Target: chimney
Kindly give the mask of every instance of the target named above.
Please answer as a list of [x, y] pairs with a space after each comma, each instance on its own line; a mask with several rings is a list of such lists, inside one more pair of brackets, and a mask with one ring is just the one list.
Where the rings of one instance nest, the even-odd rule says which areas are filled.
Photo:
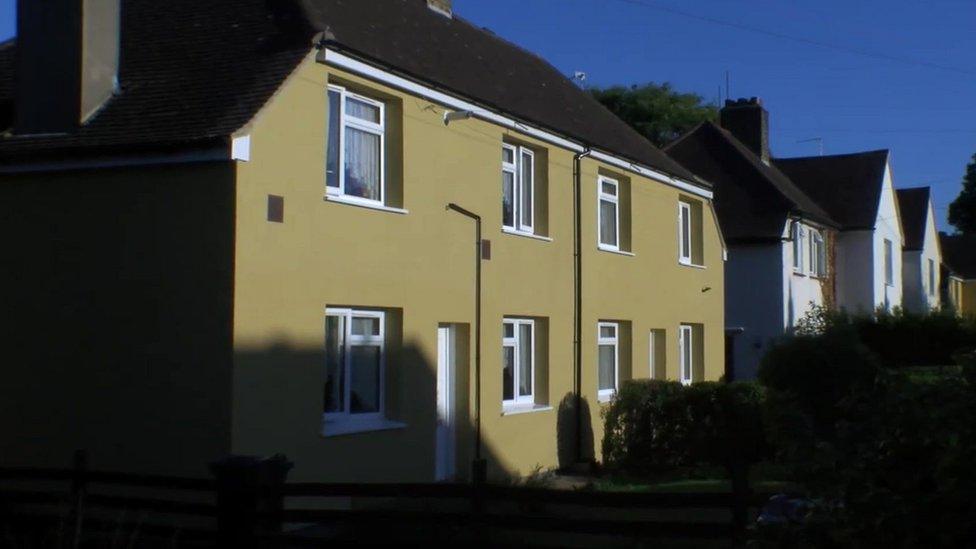
[[722, 127], [731, 133], [764, 161], [768, 165], [770, 158], [768, 136], [768, 113], [762, 106], [760, 98], [753, 97], [749, 99], [726, 100], [725, 105], [720, 112], [720, 123]]
[[21, 134], [60, 133], [70, 132], [86, 121], [117, 90], [120, 26], [120, 0], [18, 0], [14, 96], [14, 132]]
[[452, 17], [452, 0], [426, 0], [428, 7], [432, 10], [451, 19]]

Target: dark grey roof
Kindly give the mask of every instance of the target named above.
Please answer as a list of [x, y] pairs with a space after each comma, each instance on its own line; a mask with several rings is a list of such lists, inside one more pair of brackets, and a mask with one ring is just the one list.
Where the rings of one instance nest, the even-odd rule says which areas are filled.
[[900, 189], [896, 190], [904, 238], [904, 250], [919, 250], [923, 249], [929, 209], [930, 187], [913, 188]]
[[[251, 118], [312, 47], [312, 39], [321, 30], [328, 44], [447, 91], [470, 99], [586, 144], [693, 182], [695, 176], [660, 151], [541, 58], [458, 17], [448, 18], [431, 11], [424, 0], [169, 0], [162, 10], [159, 2], [147, 0], [123, 0], [123, 32], [120, 76], [122, 92], [74, 135], [58, 137], [16, 137], [0, 140], [0, 152], [33, 154], [68, 149], [213, 140], [233, 133]], [[11, 81], [11, 69], [0, 66], [0, 81]]]
[[833, 227], [838, 225], [827, 214], [774, 165], [767, 165], [751, 150], [727, 131], [712, 122], [704, 122], [664, 149], [670, 156], [713, 184], [715, 208], [724, 234], [728, 242], [776, 239], [781, 238], [788, 215], [798, 215], [812, 221]]
[[976, 235], [948, 235], [939, 233], [943, 261], [949, 268], [952, 273], [966, 279], [976, 278]]
[[816, 202], [845, 229], [873, 229], [876, 222], [885, 172], [889, 154], [887, 150], [872, 151], [839, 155], [775, 159], [774, 163], [801, 189]]

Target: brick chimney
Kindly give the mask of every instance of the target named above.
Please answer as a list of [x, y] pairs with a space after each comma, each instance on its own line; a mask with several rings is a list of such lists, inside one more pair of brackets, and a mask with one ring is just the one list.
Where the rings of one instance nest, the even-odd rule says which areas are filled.
[[442, 15], [452, 18], [452, 0], [426, 0], [428, 7], [432, 10]]
[[14, 95], [14, 132], [19, 134], [64, 133], [74, 130], [101, 107], [117, 89], [120, 25], [120, 0], [18, 0]]
[[767, 165], [770, 159], [768, 133], [768, 113], [762, 106], [760, 98], [753, 97], [749, 99], [726, 100], [725, 105], [720, 112], [720, 125], [732, 134], [764, 161]]

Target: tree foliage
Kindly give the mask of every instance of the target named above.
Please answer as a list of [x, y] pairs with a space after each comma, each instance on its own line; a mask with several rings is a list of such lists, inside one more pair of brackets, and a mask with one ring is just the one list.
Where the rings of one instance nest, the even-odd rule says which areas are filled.
[[964, 234], [976, 234], [976, 154], [974, 154], [971, 161], [967, 166], [962, 185], [962, 190], [956, 199], [950, 204], [948, 214], [948, 221], [960, 232]]
[[635, 85], [630, 87], [618, 86], [603, 89], [595, 88], [590, 90], [591, 94], [612, 112], [657, 146], [663, 147], [703, 121], [717, 119], [718, 110], [715, 105], [706, 103], [703, 97], [693, 93], [682, 93], [677, 91], [668, 83], [659, 84], [649, 83], [639, 86]]

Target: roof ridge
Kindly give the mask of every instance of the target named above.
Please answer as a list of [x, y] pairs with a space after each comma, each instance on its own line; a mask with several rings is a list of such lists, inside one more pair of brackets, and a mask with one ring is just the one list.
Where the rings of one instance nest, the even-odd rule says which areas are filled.
[[774, 161], [785, 161], [804, 160], [826, 158], [855, 157], [853, 156], [867, 156], [882, 153], [886, 155], [890, 155], [890, 149], [885, 148], [883, 149], [877, 149], [873, 150], [848, 153], [844, 153], [825, 155], [800, 156], [798, 157], [777, 157], [772, 160]]

